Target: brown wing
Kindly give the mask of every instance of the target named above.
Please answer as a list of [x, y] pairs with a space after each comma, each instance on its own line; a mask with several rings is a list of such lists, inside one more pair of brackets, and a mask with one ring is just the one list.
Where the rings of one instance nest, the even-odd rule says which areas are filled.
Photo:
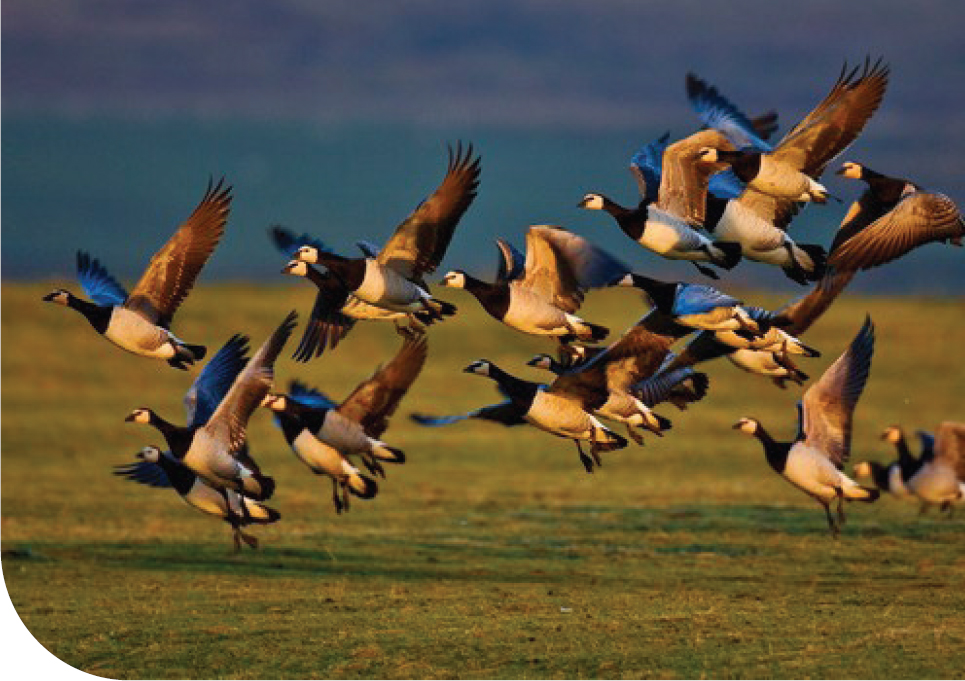
[[420, 204], [397, 228], [377, 257], [379, 263], [393, 269], [409, 279], [417, 278], [436, 269], [443, 258], [459, 221], [475, 197], [481, 170], [479, 157], [473, 158], [473, 148], [471, 144], [464, 151], [460, 142], [455, 152], [449, 147], [449, 161], [446, 177], [434, 193]]
[[[760, 217], [768, 223], [786, 232], [791, 221], [800, 211], [803, 204], [792, 200], [771, 196], [747, 187], [736, 200], [744, 207]], [[777, 243], [774, 247], [779, 247], [781, 243]]]
[[626, 392], [635, 383], [651, 376], [659, 369], [670, 348], [670, 340], [649, 331], [639, 322], [604, 351], [597, 354], [589, 361], [558, 377], [551, 387], [552, 392], [574, 394], [584, 400], [585, 408], [590, 409], [602, 406], [610, 392]]
[[805, 444], [824, 454], [839, 468], [843, 468], [849, 457], [854, 409], [869, 376], [874, 346], [874, 327], [869, 317], [849, 347], [804, 394], [800, 406], [800, 428]]
[[397, 408], [399, 403], [421, 371], [427, 358], [427, 341], [425, 335], [403, 329], [404, 340], [401, 348], [390, 362], [377, 370], [372, 377], [358, 385], [355, 389], [336, 410], [348, 418], [361, 424], [369, 437], [379, 438], [388, 427], [390, 418]]
[[210, 182], [202, 200], [189, 218], [154, 256], [125, 303], [126, 307], [139, 312], [164, 328], [168, 328], [174, 314], [193, 286], [198, 275], [222, 237], [225, 227], [232, 199], [230, 186], [224, 186], [223, 177], [215, 186]]
[[[837, 270], [831, 267], [811, 292], [791, 302], [775, 312], [776, 319], [783, 330], [790, 335], [798, 337], [808, 330], [815, 321], [825, 312], [853, 278], [856, 272], [850, 270]], [[782, 323], [787, 319], [787, 324]]]
[[554, 232], [565, 231], [553, 226], [533, 225], [526, 231], [526, 253], [523, 277], [518, 281], [518, 285], [522, 286], [568, 313], [573, 313], [578, 310], [584, 298], [584, 291], [581, 287], [578, 277], [570, 262], [562, 253], [555, 239]]
[[261, 403], [272, 387], [274, 375], [274, 363], [295, 327], [298, 313], [292, 311], [252, 357], [235, 379], [231, 387], [204, 427], [215, 438], [228, 443], [232, 453], [237, 453], [245, 443], [247, 423], [252, 413]]
[[719, 163], [708, 163], [699, 161], [699, 150], [704, 147], [711, 147], [724, 150], [733, 151], [734, 147], [720, 131], [707, 129], [700, 131], [668, 146], [663, 153], [661, 179], [656, 206], [697, 226], [701, 226], [705, 223], [708, 185], [710, 176], [727, 168], [727, 164]]
[[965, 222], [955, 204], [946, 196], [936, 193], [919, 191], [908, 194], [893, 210], [838, 245], [829, 256], [828, 264], [843, 269], [866, 269], [884, 264], [898, 258], [919, 246], [933, 241], [954, 240], [965, 236]]
[[789, 132], [773, 152], [774, 157], [815, 178], [822, 174], [828, 163], [844, 151], [856, 138], [880, 104], [888, 84], [889, 67], [881, 63], [880, 59], [873, 64], [866, 58], [863, 68], [856, 67], [848, 71], [845, 64], [837, 81], [825, 99]]
[[935, 446], [935, 453], [936, 459], [941, 459], [955, 469], [959, 481], [965, 483], [965, 423], [948, 421], [940, 424], [936, 435]]

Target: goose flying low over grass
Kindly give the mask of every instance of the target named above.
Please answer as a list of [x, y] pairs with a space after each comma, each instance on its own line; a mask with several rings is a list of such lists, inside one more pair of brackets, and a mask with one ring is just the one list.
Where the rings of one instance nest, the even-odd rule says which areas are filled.
[[271, 497], [275, 488], [274, 479], [261, 473], [248, 452], [246, 431], [248, 419], [270, 391], [273, 381], [273, 364], [295, 326], [297, 315], [292, 311], [241, 370], [237, 370], [239, 345], [238, 337], [229, 341], [230, 349], [226, 351], [226, 361], [213, 367], [209, 377], [202, 371], [186, 398], [186, 403], [196, 399], [195, 407], [188, 406], [189, 422], [186, 427], [179, 427], [164, 420], [150, 409], [142, 407], [132, 411], [125, 420], [155, 426], [165, 437], [173, 455], [201, 477], [210, 485], [222, 493], [229, 508], [228, 491], [234, 491], [261, 502]]
[[398, 226], [393, 235], [377, 255], [364, 258], [347, 258], [313, 245], [304, 245], [295, 253], [295, 259], [308, 263], [322, 265], [340, 281], [348, 292], [367, 303], [390, 310], [408, 313], [425, 312], [431, 317], [438, 319], [455, 314], [455, 306], [431, 297], [423, 276], [436, 270], [444, 256], [459, 221], [476, 196], [480, 172], [480, 158], [474, 158], [471, 144], [464, 152], [461, 145], [454, 151], [450, 148], [447, 174], [441, 185]]
[[167, 451], [163, 451], [156, 446], [148, 445], [136, 454], [137, 463], [115, 466], [113, 474], [150, 487], [173, 489], [189, 505], [206, 514], [224, 519], [232, 528], [235, 551], [240, 550], [242, 541], [253, 548], [258, 548], [258, 538], [246, 533], [241, 528], [251, 524], [269, 524], [281, 519], [279, 512], [255, 500], [230, 490], [224, 495], [210, 486], [201, 478]]
[[906, 440], [903, 428], [899, 425], [893, 425], [886, 428], [880, 437], [894, 446], [898, 454], [898, 459], [886, 465], [876, 461], [861, 461], [854, 466], [855, 477], [860, 478], [866, 477], [871, 479], [874, 485], [880, 490], [900, 498], [907, 498], [912, 496], [904, 482], [915, 474], [924, 462], [933, 456], [933, 440], [929, 434], [918, 431], [922, 444], [922, 453], [919, 458], [913, 454]]
[[[472, 362], [463, 371], [492, 378], [508, 400], [478, 409], [463, 415], [436, 417], [419, 414], [412, 414], [413, 420], [425, 426], [444, 426], [468, 419], [479, 419], [513, 426], [528, 423], [543, 431], [575, 442], [582, 462], [587, 472], [593, 472], [594, 464], [601, 465], [599, 453], [621, 449], [627, 446], [628, 441], [608, 428], [591, 413], [607, 401], [606, 390], [570, 384], [561, 377], [548, 386], [512, 376], [488, 360], [483, 359]], [[581, 442], [590, 442], [590, 456], [584, 453]]]
[[[798, 436], [791, 442], [777, 442], [756, 419], [743, 417], [733, 427], [757, 438], [763, 445], [765, 456], [772, 469], [823, 506], [832, 535], [837, 537], [845, 520], [843, 505], [844, 500], [876, 501], [880, 493], [877, 489], [863, 487], [843, 473], [843, 468], [849, 458], [854, 410], [869, 376], [874, 345], [874, 327], [869, 317], [849, 347], [804, 394], [798, 406]], [[830, 504], [837, 498], [837, 520], [831, 515]]]
[[[407, 313], [388, 309], [369, 304], [349, 292], [338, 278], [330, 271], [323, 272], [302, 261], [292, 260], [281, 271], [287, 274], [304, 277], [311, 281], [318, 289], [311, 314], [300, 342], [293, 355], [295, 360], [305, 362], [322, 354], [327, 349], [334, 349], [347, 334], [357, 321], [366, 320], [393, 321], [397, 326], [404, 321], [416, 329], [432, 323], [436, 318], [425, 311]], [[306, 234], [299, 236], [281, 226], [274, 226], [270, 230], [272, 241], [280, 251], [293, 258], [300, 248], [307, 245], [324, 249], [320, 241]], [[360, 241], [359, 247], [367, 257], [376, 257], [379, 249]]]
[[198, 275], [223, 235], [231, 203], [231, 188], [223, 185], [223, 180], [214, 185], [210, 182], [203, 198], [190, 217], [152, 258], [147, 268], [129, 294], [107, 271], [99, 261], [81, 250], [77, 255], [77, 271], [80, 284], [91, 301], [78, 298], [65, 289], [58, 289], [45, 296], [43, 300], [72, 308], [83, 314], [97, 332], [122, 349], [137, 355], [166, 360], [173, 367], [183, 369], [204, 357], [206, 349], [203, 345], [187, 344], [169, 331], [174, 315], [192, 288]]
[[838, 172], [843, 177], [860, 180], [867, 184], [867, 189], [851, 209], [832, 246], [829, 263], [838, 269], [865, 270], [890, 262], [925, 244], [932, 242], [947, 242], [960, 247], [965, 236], [965, 220], [954, 202], [943, 194], [928, 191], [907, 180], [887, 176], [854, 162], [846, 162]]
[[485, 283], [461, 270], [449, 271], [444, 278], [441, 285], [466, 290], [476, 297], [488, 314], [511, 328], [532, 335], [557, 337], [563, 344], [574, 340], [599, 341], [606, 337], [609, 329], [585, 321], [576, 315], [588, 290], [605, 286], [615, 278], [629, 272], [629, 267], [580, 236], [558, 227], [537, 224], [526, 231], [526, 259], [504, 239], [496, 240], [502, 256], [496, 282]]
[[379, 461], [403, 463], [405, 459], [402, 451], [385, 446], [378, 440], [388, 428], [390, 418], [421, 371], [427, 357], [427, 342], [424, 335], [402, 328], [403, 343], [397, 354], [385, 365], [378, 368], [370, 378], [360, 383], [340, 405], [318, 391], [297, 381], [292, 382], [287, 396], [270, 396], [264, 405], [275, 411], [276, 419], [295, 455], [317, 475], [327, 475], [333, 479], [333, 502], [338, 513], [349, 509], [349, 493], [362, 498], [373, 498], [378, 490], [376, 482], [362, 474], [347, 457], [358, 454], [369, 471], [384, 477], [384, 471]]
[[848, 148], [861, 132], [882, 101], [888, 84], [889, 68], [879, 60], [873, 63], [867, 58], [863, 65], [849, 69], [846, 64], [828, 95], [773, 148], [715, 106], [712, 98], [699, 96], [699, 87], [691, 98], [694, 108], [706, 124], [717, 127], [739, 148], [734, 151], [719, 148], [705, 160], [727, 162], [739, 179], [747, 184], [748, 190], [795, 202], [825, 202], [828, 195], [826, 188], [817, 181], [828, 164]]

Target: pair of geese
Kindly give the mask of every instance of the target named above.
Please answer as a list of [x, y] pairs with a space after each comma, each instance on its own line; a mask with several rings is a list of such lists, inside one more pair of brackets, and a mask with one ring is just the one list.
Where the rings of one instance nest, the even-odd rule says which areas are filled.
[[889, 426], [882, 434], [882, 438], [895, 446], [899, 458], [887, 465], [874, 461], [863, 461], [855, 466], [855, 474], [859, 477], [869, 477], [878, 489], [900, 498], [915, 497], [921, 502], [920, 513], [926, 512], [929, 507], [935, 505], [951, 514], [954, 504], [965, 498], [965, 423], [947, 421], [940, 424], [936, 435], [925, 431], [917, 431], [921, 445], [921, 454], [917, 458], [911, 451], [901, 426]]

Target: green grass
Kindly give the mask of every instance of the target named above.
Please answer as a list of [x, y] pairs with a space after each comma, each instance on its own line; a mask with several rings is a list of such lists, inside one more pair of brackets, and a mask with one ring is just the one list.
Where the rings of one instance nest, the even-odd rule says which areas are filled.
[[[190, 375], [122, 352], [96, 336], [79, 315], [39, 302], [48, 286], [4, 284], [2, 304], [2, 571], [11, 600], [30, 632], [57, 657], [91, 674], [116, 678], [607, 678], [680, 677], [961, 678], [965, 663], [965, 519], [917, 518], [916, 506], [886, 498], [872, 506], [853, 504], [840, 540], [830, 539], [821, 508], [769, 471], [758, 443], [729, 428], [742, 415], [758, 416], [780, 438], [792, 436], [799, 388], [783, 391], [722, 361], [709, 365], [711, 394], [686, 412], [660, 408], [675, 424], [667, 435], [607, 456], [597, 474], [584, 474], [572, 444], [528, 428], [509, 430], [481, 422], [427, 430], [407, 421], [409, 411], [454, 413], [498, 400], [490, 381], [459, 372], [470, 361], [485, 356], [531, 379], [541, 375], [522, 363], [551, 344], [516, 334], [486, 318], [464, 292], [446, 292], [461, 314], [431, 330], [429, 363], [399, 411], [385, 439], [407, 451], [408, 463], [390, 469], [374, 501], [354, 500], [350, 514], [334, 514], [328, 481], [313, 477], [294, 459], [267, 413], [256, 413], [249, 430], [253, 453], [279, 486], [272, 504], [284, 514], [279, 524], [255, 530], [263, 548], [234, 555], [227, 526], [187, 508], [172, 492], [144, 488], [110, 476], [111, 465], [128, 462], [141, 445], [160, 440], [154, 431], [122, 422], [129, 409], [144, 404], [179, 422]], [[943, 419], [962, 420], [964, 318], [962, 299], [897, 299], [844, 296], [806, 337], [825, 354], [801, 365], [815, 378], [843, 351], [869, 312], [878, 326], [872, 377], [857, 409], [852, 461], [893, 456], [877, 435], [889, 423], [932, 429]], [[307, 315], [313, 292], [295, 284], [272, 287], [202, 285], [187, 301], [174, 327], [181, 338], [217, 349], [234, 331], [249, 333], [257, 346], [292, 307]], [[302, 366], [284, 358], [276, 367], [280, 383], [297, 376], [340, 399], [395, 350], [399, 342], [389, 325], [360, 325], [336, 352]], [[591, 293], [583, 309], [586, 318], [620, 331], [645, 311], [637, 295], [627, 291]], [[775, 306], [780, 298], [747, 293], [748, 302]]]

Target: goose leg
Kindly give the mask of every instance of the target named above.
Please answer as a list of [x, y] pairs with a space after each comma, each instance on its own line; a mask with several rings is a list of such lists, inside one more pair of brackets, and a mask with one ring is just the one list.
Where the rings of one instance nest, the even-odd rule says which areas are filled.
[[240, 552], [241, 548], [241, 543], [240, 538], [241, 532], [239, 527], [233, 525], [233, 536], [234, 552], [236, 553]]
[[713, 270], [707, 267], [703, 266], [699, 264], [695, 261], [691, 261], [700, 273], [710, 278], [715, 280], [719, 280], [719, 275]]
[[348, 512], [350, 509], [350, 495], [348, 490], [348, 486], [347, 479], [340, 484], [344, 512]]
[[844, 497], [843, 490], [839, 488], [835, 488], [836, 493], [838, 502], [837, 507], [837, 514], [839, 521], [839, 525], [842, 526], [845, 524], [846, 520], [844, 510], [844, 503], [845, 499]]
[[574, 440], [575, 443], [578, 450], [580, 459], [587, 473], [593, 473], [593, 460], [584, 453], [579, 440]]
[[259, 541], [255, 536], [247, 534], [239, 530], [240, 538], [253, 549], [257, 549], [259, 545]]
[[333, 480], [333, 503], [335, 507], [337, 514], [341, 514], [343, 509], [343, 505], [341, 500], [339, 496], [339, 484], [337, 480]]
[[636, 444], [640, 445], [644, 445], [644, 440], [643, 436], [638, 433], [630, 424], [626, 424], [626, 430], [628, 435]]
[[830, 505], [822, 502], [824, 507], [831, 534], [834, 539], [838, 538], [840, 530], [831, 512]]

